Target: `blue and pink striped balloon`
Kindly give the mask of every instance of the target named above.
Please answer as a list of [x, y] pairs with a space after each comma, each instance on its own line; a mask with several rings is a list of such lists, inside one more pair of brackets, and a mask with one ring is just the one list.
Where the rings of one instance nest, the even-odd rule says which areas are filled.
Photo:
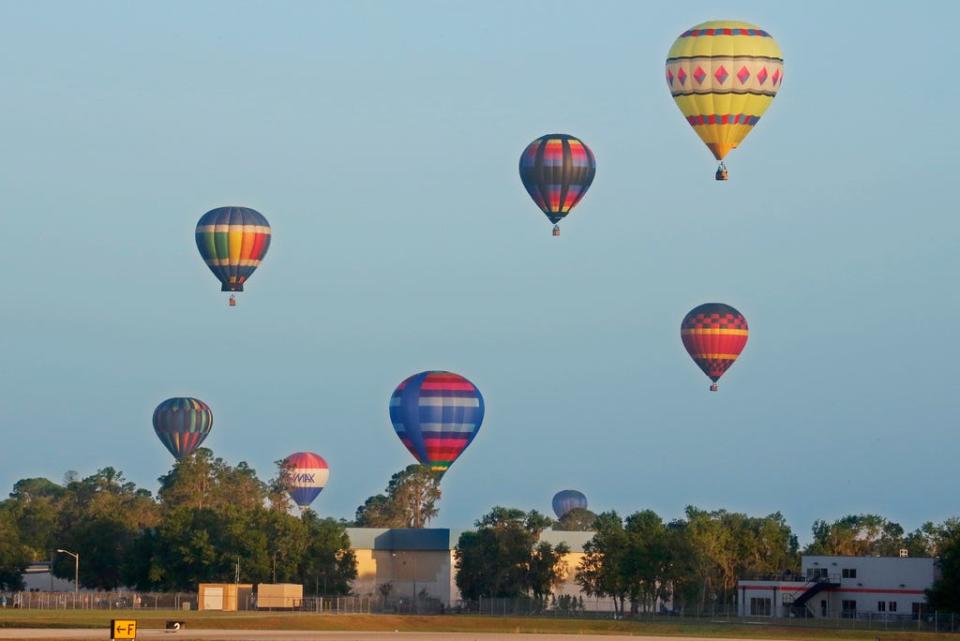
[[390, 417], [398, 437], [418, 461], [442, 475], [473, 441], [481, 425], [484, 414], [484, 402], [479, 390], [467, 379], [457, 374], [444, 371], [425, 371], [409, 377], [396, 388], [390, 400]]

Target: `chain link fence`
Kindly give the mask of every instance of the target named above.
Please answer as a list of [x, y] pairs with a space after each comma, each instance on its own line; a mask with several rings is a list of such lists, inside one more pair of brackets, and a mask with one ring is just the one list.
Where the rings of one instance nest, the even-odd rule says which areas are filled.
[[[623, 615], [615, 610], [612, 600], [560, 595], [541, 600], [530, 598], [461, 600], [449, 606], [424, 593], [417, 597], [347, 596], [304, 597], [292, 603], [290, 608], [258, 609], [255, 596], [238, 604], [240, 610], [285, 611], [293, 613], [334, 615], [343, 614], [462, 615], [501, 617], [540, 617], [631, 620], [641, 622], [657, 622], [678, 625], [727, 625], [748, 624], [757, 626], [940, 632], [960, 632], [960, 615], [952, 613], [926, 612], [907, 614], [876, 612], [845, 612], [835, 617], [785, 617], [739, 616], [735, 607], [710, 607], [672, 611], [663, 610], [631, 613], [628, 603]], [[25, 591], [0, 593], [0, 608], [43, 610], [154, 610], [172, 612], [197, 609], [197, 593], [162, 593], [123, 591], [107, 592], [57, 592]]]
[[23, 591], [24, 592], [0, 593], [0, 608], [37, 609], [50, 609], [121, 610], [140, 609], [163, 610], [192, 610], [197, 608], [197, 593], [160, 593], [127, 591], [95, 592], [86, 591], [68, 592]]

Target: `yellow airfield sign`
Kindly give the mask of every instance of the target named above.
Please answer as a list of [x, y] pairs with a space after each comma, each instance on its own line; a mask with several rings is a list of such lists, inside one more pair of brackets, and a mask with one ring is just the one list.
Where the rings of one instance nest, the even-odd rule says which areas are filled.
[[111, 622], [111, 638], [113, 641], [122, 640], [136, 640], [136, 635], [137, 624], [136, 620], [120, 619], [113, 619]]

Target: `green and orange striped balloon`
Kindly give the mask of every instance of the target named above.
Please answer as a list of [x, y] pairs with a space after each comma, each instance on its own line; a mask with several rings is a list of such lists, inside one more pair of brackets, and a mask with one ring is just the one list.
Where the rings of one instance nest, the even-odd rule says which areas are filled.
[[245, 207], [218, 207], [203, 215], [196, 226], [195, 237], [198, 249], [206, 264], [221, 283], [223, 292], [242, 292], [245, 284], [260, 264], [269, 249], [271, 238], [271, 228], [265, 217], [255, 210]]
[[206, 438], [212, 428], [212, 412], [209, 406], [199, 399], [187, 397], [178, 397], [165, 400], [156, 407], [153, 416], [153, 425], [157, 436], [174, 457], [180, 460], [192, 454]]

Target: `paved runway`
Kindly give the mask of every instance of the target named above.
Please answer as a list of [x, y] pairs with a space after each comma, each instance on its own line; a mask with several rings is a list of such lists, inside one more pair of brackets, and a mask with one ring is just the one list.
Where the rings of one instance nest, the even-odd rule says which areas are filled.
[[[598, 641], [637, 641], [639, 637], [623, 635], [582, 635], [560, 634], [434, 632], [354, 632], [330, 631], [274, 631], [252, 630], [186, 630], [175, 632], [152, 629], [145, 629], [138, 632], [138, 639], [145, 639], [173, 641], [177, 639], [211, 641], [575, 641], [583, 641], [585, 636], [592, 636]], [[108, 631], [103, 629], [34, 629], [0, 628], [0, 641], [37, 639], [52, 640], [108, 640]], [[644, 636], [644, 641], [735, 641], [728, 639], [699, 639], [695, 637], [668, 637]]]

